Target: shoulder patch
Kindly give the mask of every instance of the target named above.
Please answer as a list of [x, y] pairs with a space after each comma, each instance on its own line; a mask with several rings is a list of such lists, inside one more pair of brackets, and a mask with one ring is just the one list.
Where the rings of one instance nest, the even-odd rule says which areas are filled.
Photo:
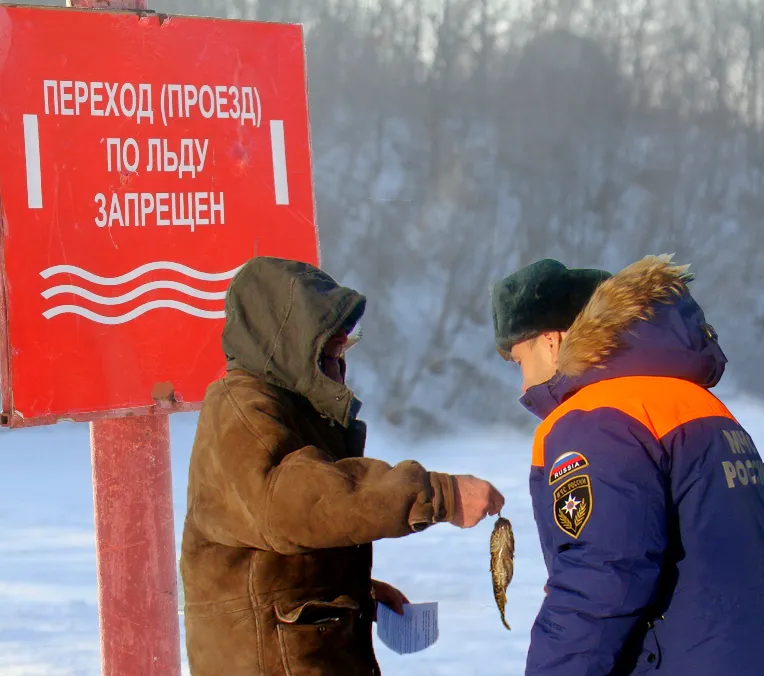
[[559, 456], [553, 463], [550, 470], [549, 479], [549, 485], [552, 485], [563, 479], [565, 476], [572, 472], [589, 466], [589, 462], [584, 455], [576, 451], [569, 451]]
[[590, 477], [585, 474], [568, 479], [554, 491], [554, 521], [561, 530], [575, 539], [579, 537], [587, 523], [592, 513], [593, 501]]

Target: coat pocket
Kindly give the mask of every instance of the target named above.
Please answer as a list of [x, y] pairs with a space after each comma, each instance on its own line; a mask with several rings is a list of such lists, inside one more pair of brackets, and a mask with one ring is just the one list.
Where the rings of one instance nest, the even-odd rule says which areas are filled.
[[217, 674], [238, 675], [260, 673], [259, 669], [262, 659], [258, 652], [257, 629], [254, 613], [248, 599], [234, 599], [216, 603], [206, 603], [188, 604], [184, 619], [189, 666], [192, 674]]
[[279, 645], [286, 676], [316, 676], [334, 674], [359, 674], [364, 660], [355, 637], [355, 627], [360, 605], [348, 597], [341, 597], [333, 601], [309, 601], [294, 606], [274, 605]]

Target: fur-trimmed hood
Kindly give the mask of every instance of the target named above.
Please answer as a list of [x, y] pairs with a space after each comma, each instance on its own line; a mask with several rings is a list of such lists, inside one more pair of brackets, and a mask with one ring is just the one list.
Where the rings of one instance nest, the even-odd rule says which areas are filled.
[[703, 311], [690, 294], [688, 286], [694, 277], [685, 266], [673, 264], [670, 255], [646, 256], [600, 284], [569, 330], [561, 348], [557, 375], [550, 382], [530, 389], [521, 401], [527, 407], [542, 418], [573, 393], [588, 384], [617, 377], [645, 375], [682, 378], [708, 388], [715, 386], [723, 375], [726, 358], [718, 345], [716, 332], [706, 321]]
[[623, 332], [636, 321], [648, 321], [655, 316], [657, 304], [670, 303], [688, 292], [688, 284], [694, 277], [688, 270], [690, 265], [680, 266], [671, 264], [671, 256], [663, 255], [646, 257], [629, 266], [613, 277], [601, 283], [572, 325], [561, 347], [558, 370], [563, 375], [571, 377], [579, 376], [590, 367], [601, 367], [607, 359], [623, 342]]

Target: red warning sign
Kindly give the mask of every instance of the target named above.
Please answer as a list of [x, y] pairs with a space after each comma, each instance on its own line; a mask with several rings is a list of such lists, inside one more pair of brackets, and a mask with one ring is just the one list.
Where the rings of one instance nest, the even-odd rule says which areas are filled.
[[86, 419], [152, 406], [156, 383], [172, 383], [176, 398], [190, 405], [198, 402], [225, 365], [220, 343], [226, 289], [237, 269], [253, 255], [272, 255], [317, 263], [318, 248], [314, 214], [303, 34], [300, 26], [131, 13], [0, 6], [0, 170], [2, 285], [2, 410], [11, 425], [34, 424], [64, 418]]

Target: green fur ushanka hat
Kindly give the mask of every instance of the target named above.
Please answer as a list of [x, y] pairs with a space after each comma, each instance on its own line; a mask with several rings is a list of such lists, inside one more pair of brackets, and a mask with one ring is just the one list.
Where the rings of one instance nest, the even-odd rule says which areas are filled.
[[492, 311], [496, 345], [501, 352], [509, 352], [515, 344], [534, 338], [547, 331], [567, 331], [588, 302], [598, 285], [612, 275], [605, 271], [593, 269], [569, 269], [557, 260], [545, 259], [525, 267], [495, 284], [492, 293]]

